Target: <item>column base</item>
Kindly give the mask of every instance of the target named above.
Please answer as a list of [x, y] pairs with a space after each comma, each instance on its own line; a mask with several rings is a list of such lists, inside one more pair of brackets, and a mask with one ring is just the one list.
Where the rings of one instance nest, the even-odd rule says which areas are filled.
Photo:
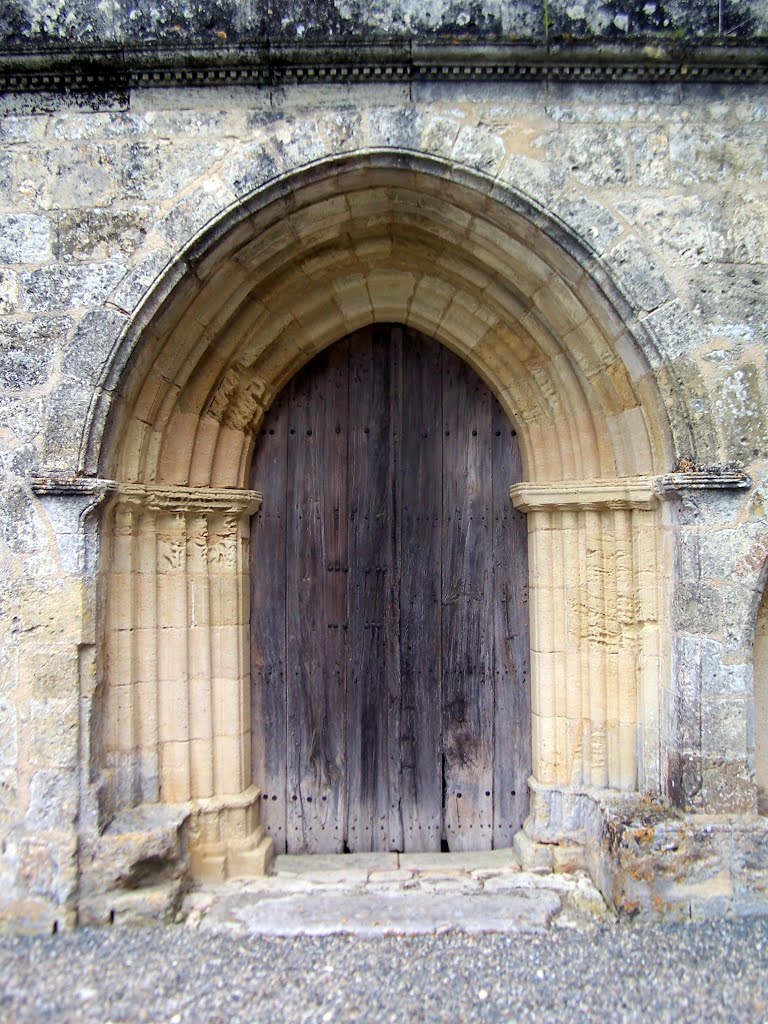
[[257, 787], [251, 786], [241, 794], [199, 800], [192, 803], [187, 825], [187, 840], [190, 856], [190, 874], [193, 879], [208, 883], [220, 882], [232, 877], [265, 875], [269, 871], [274, 855], [274, 843], [259, 822], [259, 801], [262, 793]]

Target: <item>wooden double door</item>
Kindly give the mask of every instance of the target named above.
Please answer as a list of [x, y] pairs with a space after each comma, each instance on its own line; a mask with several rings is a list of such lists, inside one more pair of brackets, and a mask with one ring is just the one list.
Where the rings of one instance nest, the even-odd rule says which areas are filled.
[[265, 496], [252, 528], [252, 582], [253, 774], [262, 791], [262, 819], [280, 852], [474, 850], [508, 846], [526, 814], [530, 751], [526, 520], [512, 508], [508, 488], [521, 477], [515, 432], [492, 393], [466, 364], [435, 341], [398, 325], [376, 325], [349, 336], [314, 358], [284, 390], [264, 422], [254, 457], [251, 484]]

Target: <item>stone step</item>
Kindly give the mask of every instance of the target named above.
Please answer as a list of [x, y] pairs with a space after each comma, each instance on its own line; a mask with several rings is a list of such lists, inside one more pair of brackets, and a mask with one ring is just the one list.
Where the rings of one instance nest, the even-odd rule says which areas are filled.
[[499, 932], [504, 933], [543, 931], [562, 909], [562, 902], [557, 893], [541, 889], [503, 894], [478, 894], [457, 900], [455, 894], [411, 892], [397, 892], [389, 894], [357, 894], [323, 891], [306, 894], [278, 896], [241, 892], [234, 898], [215, 900], [205, 914], [187, 920], [206, 932], [288, 937], [304, 935], [352, 934], [363, 937], [391, 934], [411, 935], [453, 931], [465, 933]]
[[369, 880], [386, 881], [388, 877], [400, 879], [428, 874], [448, 878], [463, 875], [483, 876], [504, 872], [520, 871], [520, 863], [514, 849], [503, 849], [491, 851], [418, 853], [407, 854], [381, 852], [328, 855], [280, 855], [275, 858], [271, 875], [278, 878], [299, 878], [323, 884], [347, 881], [351, 884], [362, 884]]
[[181, 913], [189, 926], [207, 931], [280, 936], [340, 934], [370, 935], [434, 933], [449, 930], [468, 932], [499, 932], [538, 931], [551, 925], [587, 927], [608, 914], [604, 901], [585, 872], [568, 875], [522, 871], [512, 851], [501, 851], [497, 854], [422, 855], [370, 854], [327, 856], [278, 856], [271, 876], [228, 881], [218, 886], [201, 887], [187, 896]]
[[151, 926], [174, 923], [181, 906], [185, 888], [183, 879], [134, 889], [115, 890], [102, 894], [81, 898], [78, 910], [78, 925], [83, 926], [113, 925], [118, 926]]

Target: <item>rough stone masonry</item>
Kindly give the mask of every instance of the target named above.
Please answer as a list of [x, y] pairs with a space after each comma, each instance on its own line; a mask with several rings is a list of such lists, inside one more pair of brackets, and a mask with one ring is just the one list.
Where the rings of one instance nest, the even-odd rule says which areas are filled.
[[272, 853], [252, 775], [247, 526], [262, 497], [249, 488], [248, 467], [261, 420], [277, 394], [311, 355], [370, 322], [403, 323], [439, 340], [474, 366], [516, 426], [524, 471], [510, 498], [528, 518], [532, 728], [530, 814], [515, 846], [525, 865], [543, 870], [585, 867], [617, 911], [691, 916], [762, 913], [768, 908], [768, 685], [766, 339], [768, 319], [768, 4], [763, 0], [479, 0], [475, 2], [243, 2], [69, 3], [15, 0], [0, 12], [0, 917], [4, 928], [42, 931], [113, 920], [117, 904], [149, 917], [172, 917], [189, 882], [265, 872]]

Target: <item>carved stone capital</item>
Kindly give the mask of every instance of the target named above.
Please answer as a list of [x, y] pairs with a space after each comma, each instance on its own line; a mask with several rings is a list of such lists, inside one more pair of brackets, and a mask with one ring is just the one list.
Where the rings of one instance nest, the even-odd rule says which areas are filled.
[[132, 506], [154, 512], [184, 515], [195, 514], [206, 516], [211, 515], [228, 515], [239, 516], [256, 512], [261, 505], [262, 497], [261, 492], [244, 489], [171, 486], [163, 487], [147, 487], [136, 484], [121, 484], [116, 487], [119, 505]]
[[655, 507], [658, 500], [655, 477], [641, 476], [642, 477], [564, 481], [542, 484], [519, 483], [510, 487], [510, 496], [515, 507], [522, 512], [591, 511], [626, 509], [650, 510]]
[[219, 383], [212, 397], [207, 413], [223, 425], [239, 431], [252, 431], [261, 419], [272, 400], [273, 394], [266, 381], [249, 369], [238, 364], [228, 368]]

